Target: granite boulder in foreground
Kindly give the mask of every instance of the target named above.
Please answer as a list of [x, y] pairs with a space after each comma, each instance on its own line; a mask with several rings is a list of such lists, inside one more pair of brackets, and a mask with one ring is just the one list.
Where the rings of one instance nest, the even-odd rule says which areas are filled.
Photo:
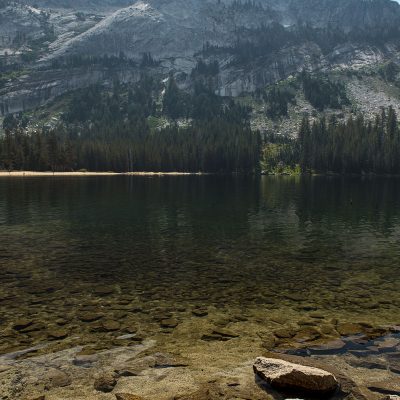
[[335, 391], [338, 387], [338, 383], [334, 375], [324, 370], [317, 368], [305, 366], [278, 359], [261, 357], [258, 357], [253, 366], [254, 372], [259, 376], [264, 379], [274, 388], [282, 390], [304, 392], [315, 394], [327, 394]]

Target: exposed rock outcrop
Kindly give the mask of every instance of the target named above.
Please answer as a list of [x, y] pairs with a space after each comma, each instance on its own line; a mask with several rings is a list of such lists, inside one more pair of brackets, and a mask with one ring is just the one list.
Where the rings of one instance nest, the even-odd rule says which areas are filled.
[[266, 380], [274, 388], [290, 391], [305, 392], [316, 394], [321, 394], [334, 392], [338, 388], [338, 383], [334, 375], [328, 372], [318, 368], [310, 367], [292, 363], [284, 360], [275, 359], [262, 357], [258, 357], [255, 362], [253, 367], [256, 374]]

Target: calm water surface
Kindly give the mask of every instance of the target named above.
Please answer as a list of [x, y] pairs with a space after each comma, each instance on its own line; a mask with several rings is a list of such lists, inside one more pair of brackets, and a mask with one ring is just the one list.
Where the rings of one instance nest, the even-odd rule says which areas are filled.
[[[275, 177], [252, 178], [196, 177], [154, 177], [0, 178], [0, 354], [15, 351], [47, 340], [49, 330], [61, 329], [69, 336], [56, 346], [65, 346], [78, 343], [111, 346], [119, 334], [139, 331], [141, 336], [169, 335], [174, 327], [159, 322], [171, 317], [180, 323], [195, 318], [196, 309], [207, 319], [220, 315], [231, 316], [231, 323], [238, 315], [261, 327], [269, 327], [268, 314], [286, 315], [291, 323], [317, 309], [325, 318], [354, 319], [380, 324], [399, 324], [400, 288], [400, 179], [289, 178]], [[18, 319], [24, 319], [34, 328], [18, 333], [13, 326]], [[105, 320], [120, 323], [119, 329], [102, 328], [100, 322]]]

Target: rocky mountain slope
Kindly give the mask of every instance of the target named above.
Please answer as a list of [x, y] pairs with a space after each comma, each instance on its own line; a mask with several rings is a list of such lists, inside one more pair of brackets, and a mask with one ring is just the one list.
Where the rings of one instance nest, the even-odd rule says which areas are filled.
[[192, 56], [207, 42], [215, 46], [224, 47], [233, 45], [235, 41], [243, 38], [237, 37], [238, 31], [254, 29], [276, 22], [285, 25], [297, 26], [306, 24], [311, 27], [334, 30], [339, 29], [346, 33], [358, 30], [370, 33], [374, 30], [380, 37], [397, 28], [400, 21], [400, 6], [392, 1], [382, 0], [367, 1], [363, 0], [342, 0], [338, 1], [328, 0], [286, 0], [254, 2], [226, 2], [210, 0], [203, 1], [195, 0], [176, 0], [172, 1], [158, 0], [140, 0], [134, 4], [118, 10], [94, 27], [63, 46], [54, 56], [67, 53], [114, 54], [123, 51], [129, 56], [137, 57], [143, 52], [149, 52], [159, 59]]
[[103, 0], [98, 3], [100, 11], [95, 11], [91, 0], [62, 1], [56, 0], [27, 1], [0, 1], [0, 68], [0, 115], [32, 109], [66, 92], [95, 83], [107, 83], [117, 79], [123, 82], [136, 81], [144, 71], [161, 78], [174, 74], [180, 87], [190, 90], [193, 80], [192, 72], [199, 60], [209, 63], [218, 62], [218, 74], [212, 78], [215, 92], [223, 96], [239, 96], [254, 92], [306, 70], [324, 73], [342, 73], [344, 77], [348, 71], [364, 71], [370, 68], [375, 69], [389, 61], [397, 63], [399, 59], [400, 21], [400, 5], [390, 0], [270, 0], [253, 1], [223, 0], [141, 0], [131, 3], [125, 0]]

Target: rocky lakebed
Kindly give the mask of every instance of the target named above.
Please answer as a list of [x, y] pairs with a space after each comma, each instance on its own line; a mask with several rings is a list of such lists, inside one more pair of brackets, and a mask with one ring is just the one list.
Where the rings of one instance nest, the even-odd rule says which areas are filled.
[[210, 177], [144, 179], [139, 177], [66, 179], [56, 177], [0, 181], [0, 400], [266, 400], [323, 398], [381, 400], [400, 395], [400, 310], [399, 249], [400, 206], [397, 181], [328, 181], [324, 178], [307, 181], [264, 177], [259, 180], [222, 180]]
[[[236, 313], [213, 307], [148, 308], [137, 304], [130, 296], [119, 294], [115, 288], [98, 287], [91, 293], [91, 303], [74, 305], [69, 312], [54, 312], [52, 321], [41, 321], [38, 313], [21, 318], [2, 319], [0, 335], [0, 400], [43, 400], [94, 399], [142, 400], [270, 399], [399, 399], [400, 393], [400, 326], [379, 324], [353, 320], [340, 320], [307, 304], [298, 297], [295, 307], [279, 307], [271, 305], [260, 313]], [[53, 299], [56, 308], [59, 289], [44, 286], [36, 289], [43, 301], [36, 304], [47, 304]], [[2, 307], [15, 300], [10, 293], [0, 298]], [[63, 302], [73, 304], [74, 298], [63, 298]]]

